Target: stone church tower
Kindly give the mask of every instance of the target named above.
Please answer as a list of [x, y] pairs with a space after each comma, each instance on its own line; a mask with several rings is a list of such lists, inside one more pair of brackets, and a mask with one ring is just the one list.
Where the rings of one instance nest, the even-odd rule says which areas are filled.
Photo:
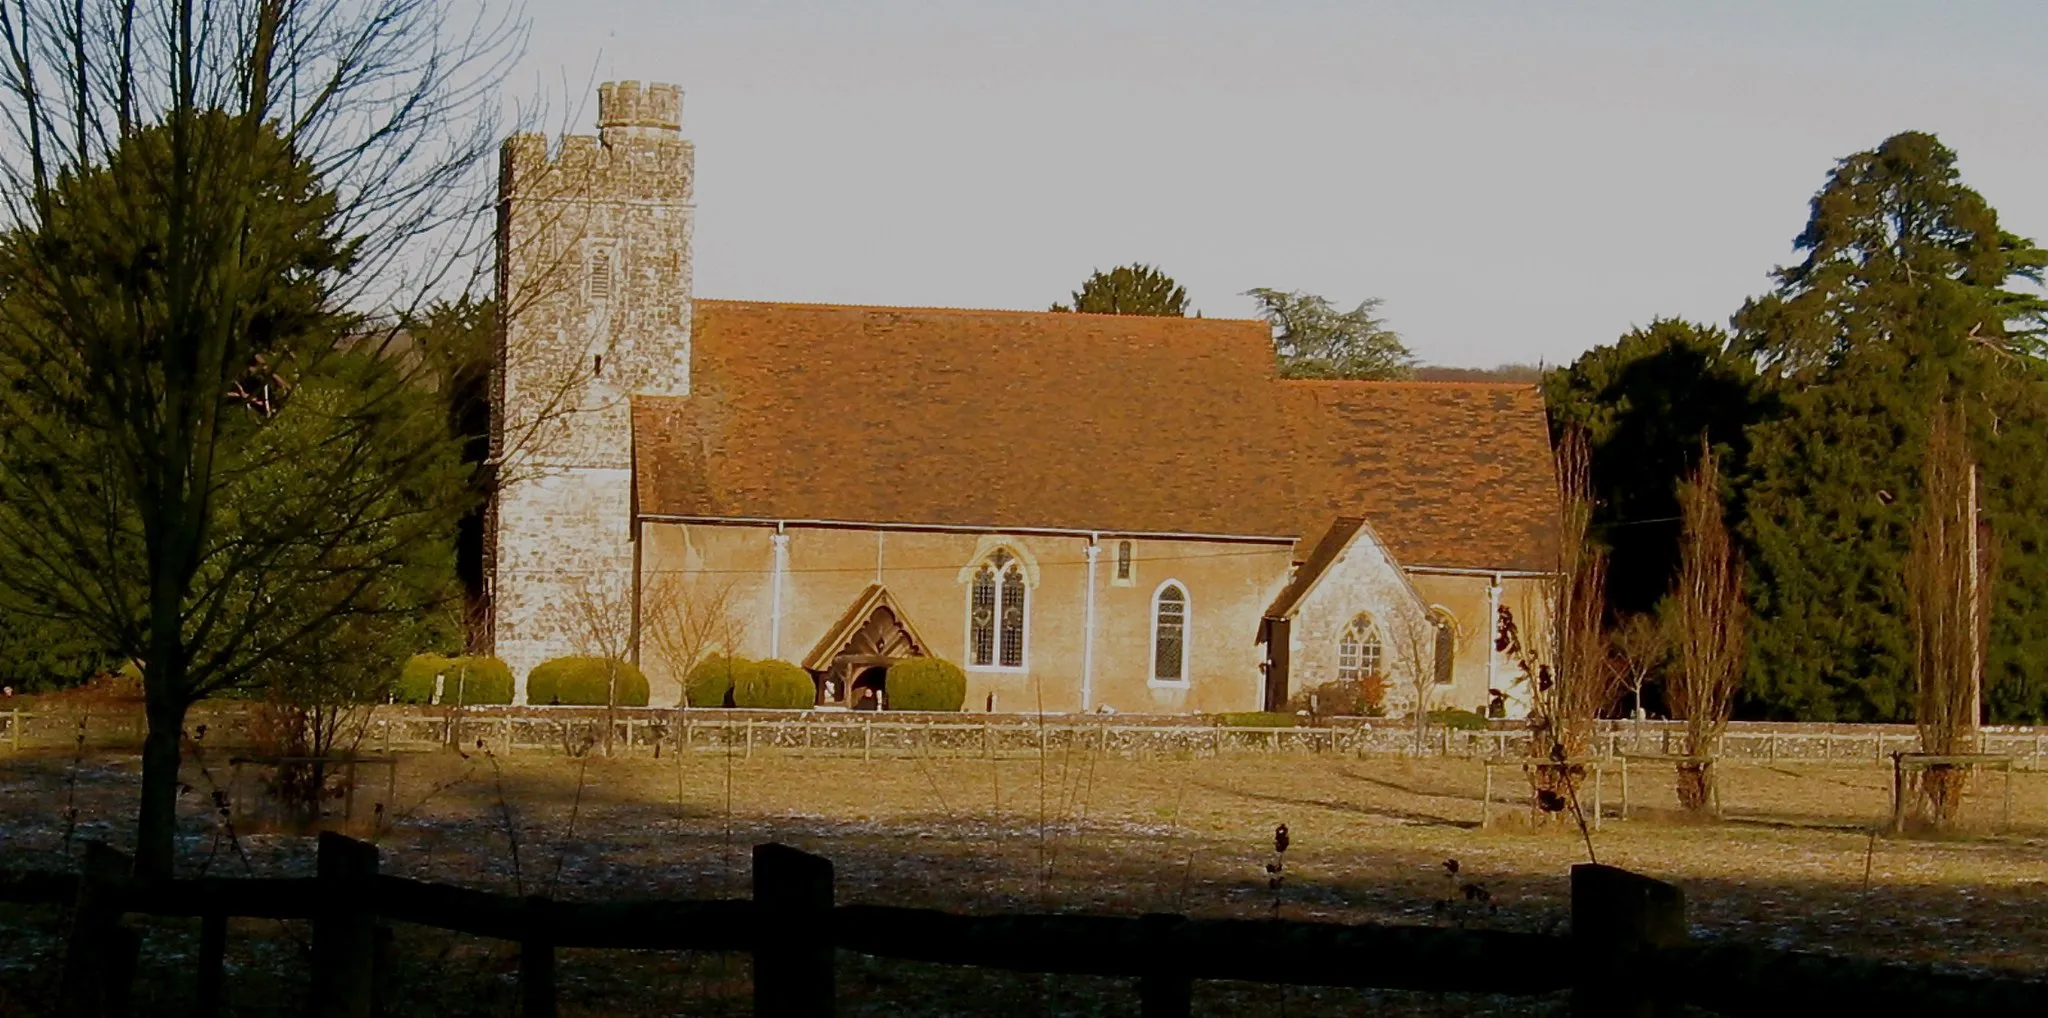
[[498, 299], [500, 334], [494, 382], [493, 458], [500, 475], [488, 522], [487, 563], [492, 643], [517, 676], [522, 703], [527, 671], [548, 658], [569, 654], [619, 652], [632, 619], [636, 552], [632, 524], [630, 396], [689, 394], [692, 304], [691, 263], [693, 147], [680, 136], [681, 90], [674, 85], [620, 82], [601, 85], [598, 104], [599, 136], [567, 136], [553, 155], [543, 135], [516, 135], [503, 146], [498, 211]]

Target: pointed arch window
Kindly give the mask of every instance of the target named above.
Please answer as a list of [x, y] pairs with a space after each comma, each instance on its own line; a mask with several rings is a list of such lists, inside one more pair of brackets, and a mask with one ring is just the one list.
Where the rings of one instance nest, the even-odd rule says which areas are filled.
[[1362, 613], [1353, 619], [1341, 635], [1338, 648], [1338, 680], [1350, 682], [1360, 681], [1370, 676], [1384, 675], [1383, 646], [1378, 627], [1370, 614]]
[[969, 622], [969, 662], [972, 667], [985, 668], [1020, 669], [1024, 667], [1028, 622], [1028, 589], [1021, 563], [1007, 549], [998, 549], [985, 558], [975, 574], [970, 587]]
[[1153, 650], [1152, 683], [1185, 685], [1188, 681], [1188, 628], [1190, 620], [1189, 602], [1185, 589], [1177, 582], [1169, 580], [1155, 592], [1153, 604], [1152, 646]]
[[1457, 636], [1457, 622], [1447, 609], [1439, 606], [1431, 609], [1430, 616], [1435, 632], [1433, 670], [1434, 682], [1439, 685], [1453, 684]]
[[1116, 553], [1115, 581], [1121, 583], [1130, 583], [1133, 579], [1133, 555], [1132, 542], [1126, 540], [1118, 541]]

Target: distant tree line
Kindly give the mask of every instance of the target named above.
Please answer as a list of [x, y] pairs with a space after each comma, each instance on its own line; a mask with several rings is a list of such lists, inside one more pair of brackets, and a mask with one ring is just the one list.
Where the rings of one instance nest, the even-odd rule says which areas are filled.
[[[1983, 545], [1996, 549], [1982, 690], [1987, 721], [2017, 723], [2048, 719], [2048, 413], [2048, 308], [2038, 291], [2048, 251], [2001, 228], [1995, 209], [1959, 178], [1955, 154], [1931, 135], [1912, 131], [1841, 160], [1827, 177], [1794, 244], [1802, 260], [1772, 272], [1773, 288], [1741, 306], [1727, 327], [1658, 319], [1547, 374], [1542, 381], [1555, 431], [1584, 427], [1593, 445], [1594, 531], [1613, 552], [1609, 591], [1610, 624], [1620, 632], [1666, 615], [1680, 560], [1681, 485], [1708, 448], [1720, 460], [1722, 502], [1746, 567], [1742, 588], [1751, 613], [1737, 716], [1812, 720], [1906, 721], [1915, 719], [1915, 633], [1909, 601], [1913, 531], [1922, 519], [1930, 422], [1952, 413], [1977, 471]], [[1646, 700], [1664, 706], [1664, 685], [1652, 676]]]

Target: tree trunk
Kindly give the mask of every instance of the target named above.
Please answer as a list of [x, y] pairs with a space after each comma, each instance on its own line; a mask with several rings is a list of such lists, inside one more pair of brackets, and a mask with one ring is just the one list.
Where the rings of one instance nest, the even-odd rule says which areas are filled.
[[183, 723], [187, 708], [181, 698], [157, 692], [152, 682], [147, 695], [148, 728], [142, 755], [142, 784], [136, 832], [135, 868], [137, 877], [145, 879], [169, 879], [174, 871], [174, 845]]
[[1679, 763], [1677, 770], [1677, 794], [1681, 807], [1689, 813], [1698, 814], [1708, 811], [1711, 805], [1714, 777], [1711, 763], [1688, 763]]

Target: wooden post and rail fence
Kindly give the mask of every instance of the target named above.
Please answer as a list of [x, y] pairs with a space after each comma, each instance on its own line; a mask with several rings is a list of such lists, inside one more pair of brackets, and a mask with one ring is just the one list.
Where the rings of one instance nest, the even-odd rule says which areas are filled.
[[514, 896], [383, 875], [376, 846], [325, 833], [314, 878], [201, 878], [142, 883], [129, 878], [127, 857], [100, 844], [89, 845], [80, 873], [0, 870], [0, 902], [70, 906], [73, 912], [62, 971], [64, 1005], [74, 1018], [105, 1018], [125, 1013], [141, 935], [121, 921], [124, 915], [198, 917], [202, 921], [195, 1013], [215, 1015], [223, 1004], [223, 968], [231, 917], [312, 921], [310, 1014], [323, 1018], [369, 1018], [376, 1000], [378, 923], [409, 923], [520, 944], [520, 996], [524, 1018], [556, 1015], [555, 951], [564, 948], [731, 952], [752, 954], [755, 1015], [812, 1018], [835, 1013], [837, 952], [1017, 972], [1085, 975], [1133, 981], [1147, 1018], [1187, 1016], [1196, 980], [1524, 996], [1570, 992], [1575, 1016], [1675, 1015], [1686, 1005], [1723, 1015], [1812, 1015], [1817, 1013], [2048, 1014], [2048, 982], [1826, 956], [1734, 942], [1690, 940], [1679, 888], [1617, 868], [1584, 863], [1571, 870], [1571, 928], [1563, 935], [1442, 927], [1147, 915], [1118, 917], [1073, 914], [963, 915], [925, 909], [835, 903], [833, 864], [821, 857], [772, 843], [754, 848], [752, 900], [583, 902]]

